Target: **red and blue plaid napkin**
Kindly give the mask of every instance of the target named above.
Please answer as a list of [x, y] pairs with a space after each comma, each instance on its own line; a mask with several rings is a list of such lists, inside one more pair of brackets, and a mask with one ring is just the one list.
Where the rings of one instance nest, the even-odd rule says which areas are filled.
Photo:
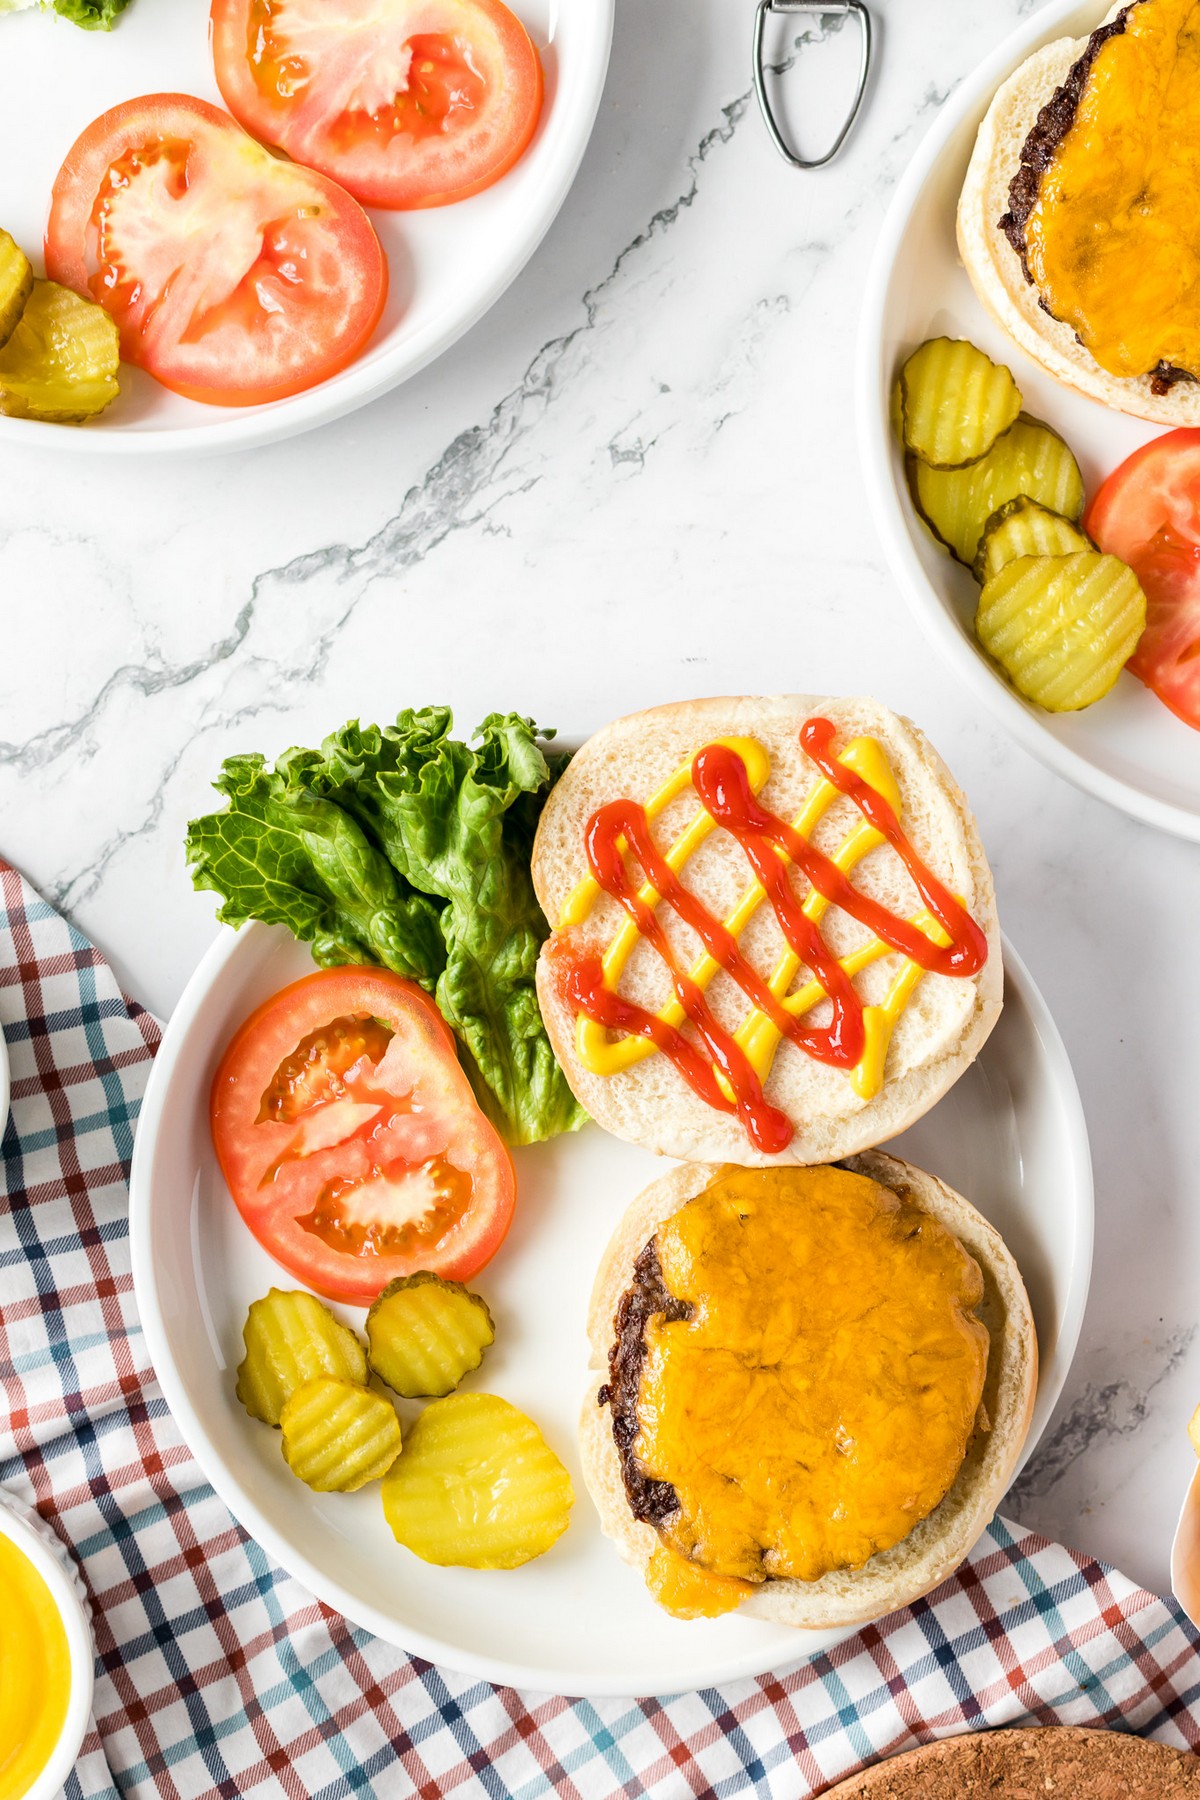
[[793, 1672], [669, 1698], [587, 1701], [501, 1689], [410, 1657], [350, 1626], [274, 1565], [225, 1510], [182, 1442], [152, 1374], [134, 1305], [128, 1244], [127, 1184], [134, 1128], [159, 1030], [146, 1013], [125, 1001], [100, 954], [0, 861], [0, 1018], [12, 1062], [13, 1104], [0, 1158], [0, 1484], [37, 1511], [77, 1556], [91, 1597], [97, 1652], [94, 1726], [67, 1792], [75, 1800], [229, 1800], [282, 1793], [297, 1800], [416, 1794], [427, 1800], [720, 1796], [802, 1800], [876, 1757], [969, 1728], [1012, 1723], [1107, 1724], [1200, 1749], [1200, 1654], [1197, 1637], [1177, 1609], [1104, 1566], [997, 1520], [964, 1569], [927, 1600], [872, 1627]]

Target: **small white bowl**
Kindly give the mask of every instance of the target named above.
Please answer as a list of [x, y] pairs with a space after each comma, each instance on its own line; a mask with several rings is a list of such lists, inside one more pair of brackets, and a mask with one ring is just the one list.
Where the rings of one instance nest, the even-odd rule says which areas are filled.
[[76, 1761], [91, 1720], [94, 1679], [94, 1643], [82, 1580], [67, 1550], [48, 1528], [14, 1497], [0, 1490], [0, 1535], [9, 1539], [27, 1558], [44, 1581], [56, 1605], [66, 1633], [70, 1662], [70, 1694], [62, 1732], [51, 1756], [21, 1800], [53, 1800], [65, 1784]]

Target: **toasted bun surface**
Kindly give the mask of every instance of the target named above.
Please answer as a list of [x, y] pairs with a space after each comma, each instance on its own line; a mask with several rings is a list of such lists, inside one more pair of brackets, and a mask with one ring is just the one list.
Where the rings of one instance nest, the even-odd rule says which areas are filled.
[[[622, 797], [644, 802], [682, 765], [717, 737], [755, 737], [769, 752], [772, 772], [759, 798], [782, 818], [793, 818], [821, 776], [799, 744], [800, 727], [818, 713], [835, 724], [837, 752], [859, 734], [877, 738], [887, 755], [901, 795], [900, 822], [923, 861], [964, 904], [988, 938], [988, 961], [973, 979], [925, 973], [894, 1028], [880, 1091], [866, 1102], [857, 1096], [845, 1071], [825, 1066], [785, 1040], [780, 1044], [765, 1087], [766, 1099], [786, 1113], [795, 1130], [787, 1150], [773, 1157], [757, 1150], [737, 1116], [719, 1111], [696, 1094], [661, 1052], [617, 1074], [595, 1075], [576, 1053], [575, 1017], [553, 979], [553, 940], [543, 951], [538, 971], [538, 997], [554, 1050], [577, 1097], [596, 1121], [616, 1136], [682, 1159], [731, 1161], [745, 1165], [830, 1162], [894, 1136], [920, 1118], [974, 1060], [999, 1015], [1002, 996], [1001, 946], [991, 874], [967, 802], [931, 745], [913, 725], [871, 699], [787, 696], [770, 698], [717, 698], [664, 706], [618, 720], [587, 740], [550, 794], [538, 827], [532, 866], [537, 896], [553, 929], [576, 885], [588, 872], [584, 829], [597, 806]], [[717, 829], [689, 861], [682, 878], [713, 913], [726, 917], [753, 877], [735, 839]], [[870, 852], [852, 871], [855, 886], [906, 919], [923, 906], [897, 855], [885, 847]], [[671, 995], [666, 970], [644, 943], [636, 949], [620, 982], [619, 993], [656, 1010]], [[762, 905], [739, 942], [760, 973], [767, 975], [785, 944], [769, 905]], [[602, 951], [625, 915], [603, 894], [571, 939], [581, 950]], [[728, 977], [718, 974], [707, 994], [720, 1023], [732, 1031], [745, 1017], [749, 1003]], [[840, 797], [812, 836], [829, 853], [862, 817], [851, 801]], [[901, 962], [891, 954], [855, 976], [856, 991], [870, 1005], [881, 1002]], [[871, 934], [832, 906], [820, 925], [826, 941], [839, 955]], [[655, 822], [659, 849], [667, 847], [700, 805], [689, 787]], [[683, 966], [697, 953], [699, 942], [664, 905], [657, 913]]]
[[1069, 1796], [1069, 1800], [1180, 1800], [1200, 1794], [1200, 1757], [1115, 1730], [1054, 1727], [976, 1731], [928, 1745], [876, 1764], [826, 1792], [825, 1800], [971, 1800], [971, 1796], [987, 1796], [987, 1800], [1025, 1800], [1036, 1793]]
[[[957, 232], [960, 254], [978, 298], [1000, 327], [1025, 351], [1059, 381], [1112, 408], [1168, 426], [1200, 425], [1200, 382], [1179, 381], [1164, 395], [1153, 393], [1149, 374], [1131, 380], [1114, 376], [1100, 367], [1069, 325], [1053, 318], [1040, 306], [1037, 288], [1026, 280], [1019, 256], [997, 224], [1009, 209], [1009, 186], [1019, 167], [1022, 148], [1041, 111], [1085, 51], [1088, 39], [1059, 39], [1031, 55], [998, 90], [979, 129], [958, 206]], [[1122, 9], [1121, 0], [1096, 25], [1108, 24]]]
[[[987, 1525], [1010, 1482], [1028, 1432], [1037, 1386], [1038, 1351], [1033, 1318], [1019, 1269], [999, 1234], [966, 1200], [932, 1176], [880, 1151], [846, 1159], [845, 1167], [908, 1197], [949, 1229], [982, 1268], [985, 1294], [979, 1312], [991, 1339], [983, 1401], [992, 1429], [975, 1433], [957, 1479], [944, 1500], [897, 1545], [872, 1557], [861, 1569], [834, 1571], [813, 1582], [771, 1578], [742, 1603], [742, 1612], [801, 1628], [824, 1628], [870, 1622], [914, 1601], [946, 1579], [961, 1563]], [[653, 1527], [634, 1518], [627, 1502], [608, 1409], [597, 1402], [605, 1381], [617, 1307], [632, 1278], [634, 1261], [662, 1223], [719, 1178], [719, 1164], [680, 1166], [649, 1186], [628, 1209], [600, 1264], [589, 1309], [589, 1336], [595, 1373], [582, 1408], [580, 1436], [584, 1476], [604, 1529], [625, 1560], [644, 1571], [659, 1538]]]

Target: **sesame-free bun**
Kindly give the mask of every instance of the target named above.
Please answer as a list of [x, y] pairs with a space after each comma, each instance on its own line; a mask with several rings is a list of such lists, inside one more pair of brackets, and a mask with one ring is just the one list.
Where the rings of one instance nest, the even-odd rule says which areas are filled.
[[[662, 1052], [611, 1075], [587, 1070], [576, 1051], [576, 1018], [554, 977], [555, 940], [542, 949], [537, 992], [550, 1039], [573, 1091], [594, 1120], [616, 1136], [673, 1157], [746, 1164], [826, 1163], [886, 1140], [921, 1118], [974, 1060], [998, 1017], [1002, 998], [1001, 946], [991, 874], [966, 800], [931, 745], [911, 723], [869, 698], [713, 698], [659, 707], [615, 721], [587, 740], [550, 793], [537, 830], [532, 865], [536, 894], [553, 929], [576, 885], [588, 874], [584, 830], [597, 807], [623, 797], [645, 803], [674, 772], [716, 739], [733, 736], [756, 738], [770, 754], [771, 773], [759, 799], [777, 815], [792, 820], [821, 777], [799, 742], [804, 721], [819, 714], [834, 723], [839, 753], [857, 735], [880, 742], [899, 786], [901, 826], [925, 864], [965, 906], [988, 938], [988, 960], [973, 978], [924, 973], [894, 1029], [879, 1092], [867, 1101], [855, 1094], [848, 1072], [820, 1063], [784, 1039], [765, 1085], [766, 1098], [792, 1121], [795, 1135], [783, 1153], [770, 1157], [755, 1148], [737, 1115], [718, 1110], [695, 1093]], [[681, 878], [716, 916], [726, 918], [753, 878], [735, 838], [717, 828], [688, 862]], [[906, 919], [924, 907], [897, 854], [881, 845], [856, 864], [850, 876], [858, 889]], [[667, 971], [645, 943], [637, 945], [618, 987], [619, 994], [655, 1010], [671, 996]], [[761, 975], [768, 975], [785, 943], [769, 904], [763, 902], [739, 941]], [[569, 933], [572, 950], [597, 954], [609, 944], [624, 913], [602, 893], [585, 921]], [[815, 845], [830, 853], [862, 816], [851, 800], [839, 797], [812, 834]], [[750, 1005], [730, 978], [720, 973], [707, 991], [718, 1022], [733, 1031]], [[901, 962], [894, 952], [859, 972], [854, 987], [867, 1004], [881, 1002]], [[841, 956], [871, 933], [832, 906], [820, 924], [826, 943]], [[661, 814], [653, 830], [664, 850], [700, 806], [690, 787]], [[665, 905], [657, 913], [685, 968], [698, 951], [698, 941]]]
[[[979, 301], [1011, 339], [1059, 381], [1114, 409], [1167, 426], [1200, 425], [1200, 382], [1179, 381], [1161, 396], [1152, 392], [1150, 374], [1131, 379], [1114, 376], [1100, 367], [1069, 325], [1051, 317], [1040, 305], [1037, 287], [1026, 280], [1020, 258], [997, 224], [1009, 209], [1009, 186], [1019, 167], [1023, 146], [1041, 111], [1087, 48], [1088, 39], [1061, 38], [1030, 56], [998, 90], [980, 127], [959, 202], [956, 232], [961, 256]], [[1123, 8], [1118, 3], [1096, 25], [1108, 24]]]
[[[933, 1176], [883, 1152], [872, 1152], [845, 1160], [845, 1167], [902, 1195], [943, 1224], [978, 1263], [984, 1277], [984, 1297], [978, 1312], [991, 1337], [982, 1405], [992, 1428], [974, 1432], [958, 1475], [943, 1501], [903, 1539], [856, 1570], [835, 1570], [812, 1582], [770, 1578], [741, 1603], [741, 1612], [800, 1628], [822, 1629], [870, 1622], [920, 1598], [952, 1574], [982, 1534], [1010, 1483], [1028, 1432], [1037, 1386], [1038, 1350], [1032, 1313], [1019, 1269], [999, 1233], [962, 1197]], [[625, 1560], [644, 1572], [659, 1538], [653, 1527], [633, 1517], [626, 1496], [608, 1408], [599, 1404], [620, 1299], [633, 1280], [634, 1261], [662, 1223], [713, 1184], [723, 1171], [716, 1165], [684, 1165], [651, 1184], [627, 1210], [600, 1263], [589, 1310], [589, 1335], [594, 1376], [583, 1404], [580, 1431], [583, 1472], [603, 1528]]]

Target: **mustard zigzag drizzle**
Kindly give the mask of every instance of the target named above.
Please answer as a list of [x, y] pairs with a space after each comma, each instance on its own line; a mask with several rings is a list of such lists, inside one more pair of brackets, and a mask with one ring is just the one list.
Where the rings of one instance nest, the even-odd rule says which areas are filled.
[[[854, 1091], [865, 1102], [879, 1091], [893, 1028], [926, 970], [905, 957], [881, 1005], [864, 1007], [865, 1050], [849, 1077]], [[633, 1034], [611, 1040], [605, 1027], [579, 1013], [576, 1024], [576, 1050], [585, 1068], [601, 1077], [616, 1074], [659, 1052], [655, 1043]], [[863, 736], [851, 741], [837, 759], [881, 794], [899, 818], [901, 802], [898, 786], [883, 749], [875, 738]], [[769, 1074], [782, 1034], [768, 1016], [753, 1006], [733, 1036], [763, 1083]], [[789, 1014], [801, 1016], [828, 996], [818, 980], [811, 979], [793, 994], [787, 993], [802, 961], [787, 945], [768, 979], [767, 985]], [[601, 959], [605, 988], [614, 993], [640, 935], [635, 922], [625, 917]], [[830, 859], [844, 875], [886, 838], [864, 817], [845, 836]], [[715, 741], [742, 758], [752, 790], [757, 796], [770, 776], [770, 755], [756, 739], [730, 736]], [[702, 806], [664, 855], [676, 875], [717, 825]], [[791, 824], [807, 840], [840, 791], [823, 776]], [[590, 873], [578, 883], [563, 908], [560, 930], [586, 920], [602, 889]], [[643, 810], [650, 821], [693, 783], [690, 758], [654, 793]], [[723, 923], [736, 939], [767, 895], [754, 879]], [[875, 937], [839, 961], [849, 977], [883, 957], [898, 954], [894, 947]], [[950, 937], [927, 909], [908, 920], [935, 944], [948, 945]], [[688, 974], [704, 990], [722, 966], [706, 951], [693, 962]], [[817, 924], [831, 903], [813, 887], [801, 905], [809, 921]], [[676, 1029], [687, 1021], [684, 1006], [674, 997], [656, 1015]], [[648, 881], [640, 888], [640, 900], [652, 907], [662, 898]], [[714, 1073], [727, 1099], [735, 1099], [721, 1070]], [[791, 863], [785, 850], [775, 847], [782, 862]]]

